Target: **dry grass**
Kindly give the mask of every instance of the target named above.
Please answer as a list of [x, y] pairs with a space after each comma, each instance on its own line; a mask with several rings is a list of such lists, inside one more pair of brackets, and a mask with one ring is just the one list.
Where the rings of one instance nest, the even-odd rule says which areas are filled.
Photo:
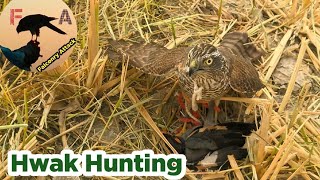
[[[229, 157], [233, 169], [216, 172], [187, 172], [186, 178], [191, 179], [201, 178], [205, 179], [220, 178], [230, 179], [225, 174], [234, 174], [239, 179], [320, 179], [320, 122], [320, 96], [319, 92], [320, 80], [319, 74], [320, 60], [320, 5], [319, 1], [301, 0], [284, 1], [276, 0], [242, 0], [238, 1], [230, 0], [219, 1], [207, 0], [166, 0], [150, 1], [136, 0], [101, 0], [79, 1], [69, 0], [78, 22], [78, 42], [73, 54], [64, 65], [54, 70], [40, 74], [23, 72], [6, 64], [0, 70], [0, 178], [11, 179], [6, 175], [7, 151], [13, 149], [27, 149], [35, 153], [58, 153], [67, 146], [78, 154], [87, 149], [104, 150], [108, 153], [130, 153], [134, 150], [150, 148], [157, 153], [171, 153], [165, 145], [166, 141], [160, 130], [173, 131], [179, 125], [176, 115], [179, 108], [173, 102], [177, 89], [175, 77], [154, 77], [141, 73], [125, 64], [116, 64], [110, 61], [105, 53], [105, 47], [108, 38], [119, 39], [128, 39], [139, 41], [156, 42], [170, 48], [180, 45], [193, 45], [200, 42], [219, 43], [224, 34], [231, 31], [247, 31], [255, 44], [266, 52], [264, 57], [257, 68], [267, 87], [253, 99], [232, 98], [227, 97], [223, 100], [241, 102], [247, 109], [241, 113], [253, 114], [257, 122], [257, 117], [261, 117], [259, 130], [249, 138], [249, 160], [238, 162]], [[284, 94], [280, 94], [277, 87], [273, 85], [272, 76], [280, 59], [288, 54], [296, 58], [296, 64]], [[307, 77], [312, 80], [312, 84], [305, 84], [297, 95], [292, 91], [302, 62], [306, 63], [314, 72]], [[66, 130], [58, 126], [66, 120]], [[275, 100], [276, 95], [281, 100]], [[141, 177], [134, 177], [138, 179], [145, 179]], [[96, 177], [93, 179], [105, 179]]]

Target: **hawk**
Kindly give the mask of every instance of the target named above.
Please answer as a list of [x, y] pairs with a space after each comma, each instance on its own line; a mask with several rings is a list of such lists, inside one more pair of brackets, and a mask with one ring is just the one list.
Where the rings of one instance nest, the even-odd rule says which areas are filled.
[[264, 86], [260, 79], [257, 71], [250, 61], [260, 58], [262, 54], [254, 45], [250, 43], [247, 33], [237, 32], [233, 32], [225, 35], [219, 46], [216, 47], [210, 44], [199, 44], [192, 47], [179, 47], [171, 49], [166, 48], [154, 43], [137, 43], [121, 40], [117, 41], [109, 40], [108, 54], [110, 59], [117, 60], [122, 59], [124, 54], [129, 60], [129, 64], [146, 73], [159, 76], [171, 73], [176, 73], [179, 80], [180, 86], [186, 97], [192, 97], [192, 106], [194, 110], [198, 110], [194, 102], [198, 101], [213, 102], [214, 99], [217, 108], [220, 97], [224, 95], [231, 89], [236, 92], [247, 97], [251, 97]]

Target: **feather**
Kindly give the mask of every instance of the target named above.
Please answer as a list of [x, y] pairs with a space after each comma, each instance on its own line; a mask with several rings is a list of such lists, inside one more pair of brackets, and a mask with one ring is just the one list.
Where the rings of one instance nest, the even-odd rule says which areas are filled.
[[243, 136], [250, 135], [253, 130], [257, 130], [256, 129], [255, 123], [228, 122], [230, 123], [224, 123], [213, 126], [203, 127], [198, 127], [191, 130], [193, 131], [188, 131], [180, 137], [176, 137], [171, 135], [165, 135], [169, 141], [177, 151], [182, 152], [186, 155], [187, 163], [191, 168], [195, 168], [204, 165], [209, 166], [219, 166], [223, 164], [227, 161], [227, 155], [234, 155], [236, 159], [244, 159], [247, 155], [247, 150], [243, 147], [245, 143], [246, 138]]

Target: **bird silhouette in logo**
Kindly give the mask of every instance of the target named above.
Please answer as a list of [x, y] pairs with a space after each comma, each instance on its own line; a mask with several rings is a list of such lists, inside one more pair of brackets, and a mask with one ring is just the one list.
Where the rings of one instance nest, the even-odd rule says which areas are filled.
[[2, 54], [13, 64], [21, 69], [28, 71], [30, 71], [30, 66], [37, 61], [39, 57], [42, 57], [42, 55], [40, 55], [40, 50], [39, 43], [40, 42], [31, 40], [24, 46], [20, 48], [13, 51], [12, 51], [8, 48], [0, 45], [0, 54]]
[[33, 36], [36, 35], [36, 37], [35, 41], [37, 41], [37, 37], [41, 36], [40, 35], [40, 28], [41, 28], [45, 26], [56, 32], [60, 34], [66, 34], [66, 33], [49, 22], [57, 19], [59, 19], [54, 17], [50, 17], [40, 14], [33, 14], [35, 15], [30, 15], [26, 16], [20, 20], [18, 25], [16, 29], [17, 33], [19, 33], [23, 31], [30, 31], [32, 35], [31, 41], [32, 39], [33, 41]]

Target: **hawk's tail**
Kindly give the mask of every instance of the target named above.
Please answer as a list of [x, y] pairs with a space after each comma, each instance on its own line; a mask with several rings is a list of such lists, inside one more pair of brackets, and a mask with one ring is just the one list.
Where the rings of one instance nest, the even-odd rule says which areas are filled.
[[50, 23], [49, 22], [46, 26], [56, 32], [60, 34], [67, 34], [65, 32], [55, 26]]
[[232, 33], [228, 33], [224, 36], [222, 41], [221, 44], [222, 45], [229, 48], [233, 51], [237, 53], [238, 52], [246, 59], [257, 60], [264, 54], [260, 51], [251, 43], [247, 33], [239, 32], [230, 32]]

